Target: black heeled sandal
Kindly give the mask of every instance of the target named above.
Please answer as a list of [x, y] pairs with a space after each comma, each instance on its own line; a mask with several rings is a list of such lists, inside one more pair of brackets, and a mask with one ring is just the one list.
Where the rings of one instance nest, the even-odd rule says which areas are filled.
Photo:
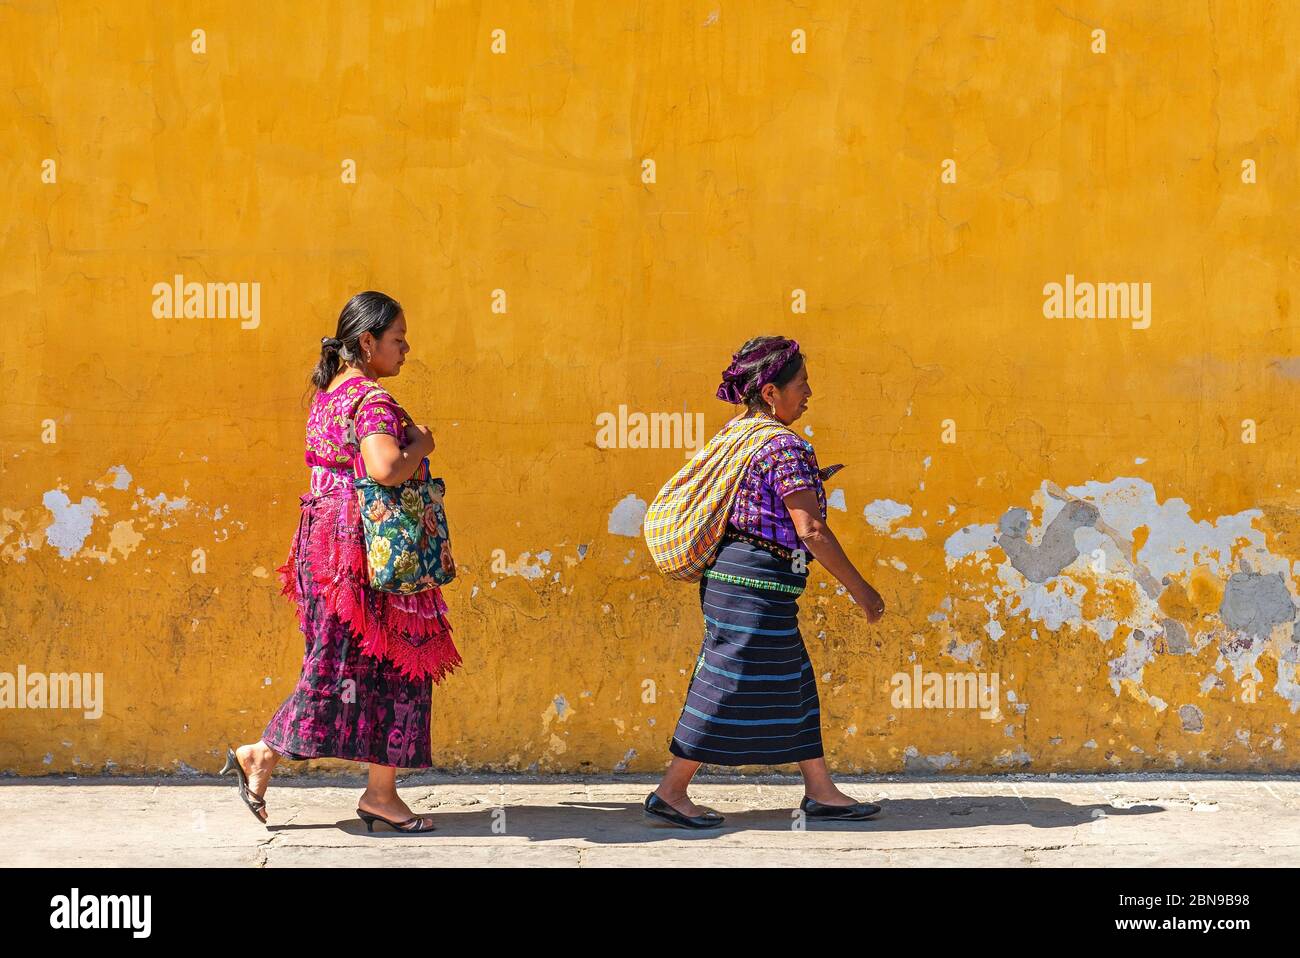
[[357, 807], [356, 811], [358, 816], [367, 825], [367, 832], [373, 833], [376, 820], [385, 823], [399, 833], [408, 834], [426, 833], [436, 829], [431, 820], [418, 815], [399, 823], [376, 814], [368, 813]]
[[219, 774], [224, 775], [232, 770], [236, 772], [238, 777], [238, 788], [240, 797], [261, 823], [266, 824], [267, 820], [261, 813], [265, 808], [265, 800], [251, 793], [248, 787], [247, 777], [238, 761], [234, 752], [228, 745], [225, 763]]

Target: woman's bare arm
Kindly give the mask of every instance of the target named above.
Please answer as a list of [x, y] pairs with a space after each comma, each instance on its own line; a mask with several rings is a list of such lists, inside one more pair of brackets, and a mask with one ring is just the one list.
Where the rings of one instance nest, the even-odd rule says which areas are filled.
[[865, 580], [845, 553], [828, 524], [821, 518], [818, 497], [813, 489], [801, 489], [782, 498], [792, 519], [798, 536], [812, 554], [844, 587], [863, 610], [870, 622], [878, 621], [884, 613], [884, 602], [879, 593]]
[[360, 445], [361, 453], [368, 475], [381, 485], [396, 486], [411, 478], [418, 469], [422, 459], [434, 449], [434, 441], [427, 427], [411, 427], [406, 431], [411, 440], [405, 448], [400, 447], [396, 439], [387, 433], [373, 433], [362, 438]]

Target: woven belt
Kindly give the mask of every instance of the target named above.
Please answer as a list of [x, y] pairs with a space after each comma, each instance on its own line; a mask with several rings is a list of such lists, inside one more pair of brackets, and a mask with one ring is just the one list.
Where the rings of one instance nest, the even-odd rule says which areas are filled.
[[733, 526], [728, 526], [723, 536], [719, 549], [729, 541], [742, 541], [768, 552], [786, 562], [793, 562], [794, 556], [792, 550], [771, 541], [737, 529]]
[[717, 571], [710, 567], [703, 572], [703, 577], [751, 587], [789, 593], [795, 595], [799, 595], [804, 591], [803, 587], [745, 576], [741, 576]]

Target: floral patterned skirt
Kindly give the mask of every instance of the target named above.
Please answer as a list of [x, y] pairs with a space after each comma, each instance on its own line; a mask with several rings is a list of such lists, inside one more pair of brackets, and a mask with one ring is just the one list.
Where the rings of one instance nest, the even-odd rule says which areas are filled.
[[[280, 569], [286, 592], [296, 600], [305, 649], [301, 674], [294, 690], [268, 722], [261, 738], [275, 751], [288, 759], [337, 758], [401, 768], [431, 768], [431, 706], [433, 681], [430, 676], [414, 677], [391, 660], [366, 653], [352, 622], [335, 613], [328, 589], [321, 586], [336, 571], [314, 568], [336, 554], [341, 503], [331, 497], [303, 497], [303, 507], [289, 565]], [[447, 668], [460, 663], [453, 646]], [[362, 601], [383, 601], [388, 597], [364, 595]], [[439, 595], [433, 597], [441, 608], [445, 608]], [[450, 644], [449, 633], [439, 640]]]

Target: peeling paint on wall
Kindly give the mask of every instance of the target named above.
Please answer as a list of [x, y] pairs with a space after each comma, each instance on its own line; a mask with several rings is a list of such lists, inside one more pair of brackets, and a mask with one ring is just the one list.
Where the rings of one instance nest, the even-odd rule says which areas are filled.
[[640, 539], [643, 520], [649, 504], [630, 492], [614, 508], [608, 517], [607, 531], [613, 534]]
[[57, 550], [63, 559], [70, 558], [78, 552], [89, 535], [95, 516], [103, 514], [100, 503], [92, 498], [84, 497], [74, 505], [64, 491], [56, 489], [46, 492], [42, 498], [43, 505], [52, 514], [52, 521], [45, 529], [45, 540]]
[[[1267, 652], [1275, 658], [1279, 676], [1274, 688], [1294, 713], [1300, 706], [1292, 691], [1295, 663], [1287, 661], [1296, 619], [1292, 560], [1272, 553], [1254, 523], [1263, 513], [1256, 508], [1197, 522], [1190, 518], [1190, 505], [1177, 497], [1160, 502], [1151, 483], [1141, 479], [1123, 478], [1069, 486], [1067, 502], [1049, 493], [1056, 487], [1045, 481], [1035, 497], [1038, 520], [1023, 506], [1010, 507], [999, 520], [995, 549], [990, 547], [985, 528], [967, 526], [944, 542], [949, 568], [988, 573], [989, 560], [997, 563], [984, 587], [964, 582], [964, 597], [999, 604], [1001, 611], [990, 639], [1002, 642], [1021, 616], [1053, 633], [1066, 627], [1084, 636], [1090, 632], [1104, 645], [1123, 644], [1106, 662], [1110, 686], [1117, 696], [1124, 688], [1158, 712], [1165, 710], [1167, 697], [1147, 688], [1147, 667], [1167, 656], [1198, 658], [1205, 648], [1218, 652], [1215, 671], [1231, 663], [1238, 680]], [[1202, 694], [1220, 684], [1201, 685]], [[1274, 571], [1255, 573], [1254, 565]]]
[[888, 499], [880, 499], [869, 503], [864, 509], [863, 513], [869, 525], [874, 529], [881, 532], [888, 532], [894, 523], [901, 519], [911, 515], [912, 510], [911, 506]]

